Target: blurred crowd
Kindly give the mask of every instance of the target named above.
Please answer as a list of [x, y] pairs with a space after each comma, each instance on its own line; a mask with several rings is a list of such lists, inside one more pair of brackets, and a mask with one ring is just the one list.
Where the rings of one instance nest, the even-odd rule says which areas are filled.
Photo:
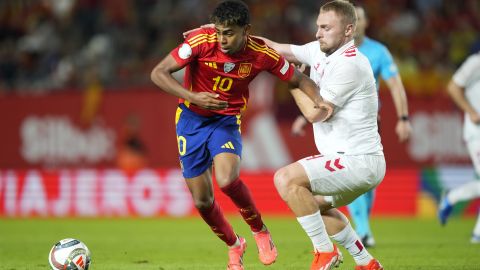
[[[149, 74], [154, 65], [177, 44], [182, 41], [182, 32], [208, 22], [208, 16], [218, 2], [211, 0], [2, 0], [0, 4], [0, 93], [38, 94], [67, 89], [81, 89], [100, 87], [107, 89], [127, 89], [140, 86], [151, 86]], [[480, 48], [480, 0], [453, 1], [443, 0], [365, 0], [352, 2], [366, 7], [370, 21], [367, 35], [380, 41], [389, 47], [397, 63], [409, 94], [428, 96], [441, 91], [455, 68], [472, 52]], [[305, 43], [314, 39], [316, 18], [319, 6], [326, 1], [310, 0], [246, 0], [251, 9], [254, 34], [263, 35], [280, 42]]]

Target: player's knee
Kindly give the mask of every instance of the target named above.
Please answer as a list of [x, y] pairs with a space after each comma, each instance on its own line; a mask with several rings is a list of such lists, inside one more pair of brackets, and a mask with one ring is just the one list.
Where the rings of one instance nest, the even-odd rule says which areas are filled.
[[234, 171], [225, 171], [222, 173], [217, 172], [215, 176], [216, 181], [220, 188], [227, 186], [239, 178], [239, 173]]
[[274, 183], [277, 190], [277, 191], [282, 198], [285, 199], [289, 189], [291, 188], [291, 178], [289, 173], [287, 169], [286, 168], [282, 168], [277, 171], [276, 172], [274, 176]]
[[204, 197], [200, 198], [193, 198], [194, 204], [196, 208], [196, 209], [200, 210], [207, 209], [212, 205], [214, 200], [213, 197]]

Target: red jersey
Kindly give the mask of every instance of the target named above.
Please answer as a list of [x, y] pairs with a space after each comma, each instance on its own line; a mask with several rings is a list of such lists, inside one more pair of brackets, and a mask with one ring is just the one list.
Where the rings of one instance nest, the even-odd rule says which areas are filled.
[[244, 48], [238, 52], [232, 55], [225, 54], [220, 50], [215, 29], [201, 29], [190, 34], [185, 41], [172, 51], [171, 54], [180, 66], [186, 66], [184, 81], [184, 87], [195, 92], [209, 92], [219, 94], [219, 99], [224, 100], [228, 102], [228, 108], [221, 110], [209, 110], [201, 108], [182, 99], [178, 102], [183, 103], [193, 111], [204, 116], [209, 116], [217, 114], [230, 115], [237, 115], [246, 109], [249, 96], [248, 84], [262, 71], [268, 71], [284, 81], [290, 80], [294, 73], [294, 67], [276, 51], [269, 47], [260, 39], [248, 36], [247, 41]]

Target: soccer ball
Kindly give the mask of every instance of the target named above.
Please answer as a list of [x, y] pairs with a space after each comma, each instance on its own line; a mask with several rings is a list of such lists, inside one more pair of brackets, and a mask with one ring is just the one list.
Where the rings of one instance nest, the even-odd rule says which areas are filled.
[[88, 248], [84, 243], [76, 239], [69, 238], [61, 240], [52, 247], [49, 254], [49, 263], [52, 269], [53, 270], [88, 270], [91, 260], [91, 256], [90, 252]]

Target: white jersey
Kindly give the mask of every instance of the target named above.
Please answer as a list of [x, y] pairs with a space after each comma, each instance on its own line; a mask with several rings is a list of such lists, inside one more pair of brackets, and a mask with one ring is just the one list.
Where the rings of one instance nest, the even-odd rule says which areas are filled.
[[[468, 58], [455, 73], [452, 79], [459, 86], [465, 89], [465, 96], [468, 101], [475, 110], [480, 113], [480, 53], [476, 53]], [[467, 141], [480, 139], [480, 125], [473, 123], [470, 119], [467, 114], [465, 114], [464, 127], [464, 139]]]
[[318, 122], [313, 124], [315, 141], [318, 151], [323, 154], [340, 153], [347, 155], [363, 155], [368, 154], [383, 155], [383, 151], [377, 125], [378, 97], [373, 73], [367, 58], [357, 50], [352, 40], [327, 57], [320, 49], [319, 41], [315, 41], [301, 46], [291, 45], [291, 49], [298, 61], [311, 66], [310, 77], [319, 86], [321, 95], [323, 99], [332, 103], [337, 107], [333, 115], [327, 122]]

